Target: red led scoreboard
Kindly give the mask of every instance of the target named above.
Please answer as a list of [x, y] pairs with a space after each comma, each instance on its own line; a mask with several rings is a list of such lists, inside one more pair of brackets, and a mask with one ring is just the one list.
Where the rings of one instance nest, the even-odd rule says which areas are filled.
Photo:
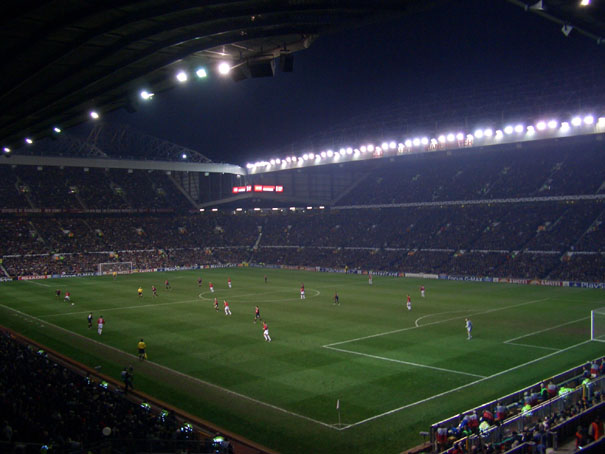
[[284, 189], [282, 185], [247, 185], [245, 186], [237, 186], [232, 188], [232, 193], [236, 194], [240, 193], [255, 192], [272, 192], [283, 193]]

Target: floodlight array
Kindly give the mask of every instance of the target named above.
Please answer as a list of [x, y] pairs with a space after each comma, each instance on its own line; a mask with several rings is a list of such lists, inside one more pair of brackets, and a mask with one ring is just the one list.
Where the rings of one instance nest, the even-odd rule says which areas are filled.
[[597, 117], [592, 114], [574, 115], [567, 122], [552, 118], [548, 119], [541, 119], [535, 122], [505, 124], [497, 129], [492, 126], [476, 128], [473, 133], [462, 131], [451, 131], [436, 134], [432, 137], [426, 136], [409, 137], [397, 142], [393, 140], [384, 140], [378, 141], [379, 145], [371, 143], [362, 144], [357, 147], [343, 146], [337, 151], [329, 149], [318, 152], [305, 152], [298, 156], [293, 155], [282, 158], [275, 157], [269, 160], [264, 160], [246, 164], [249, 173], [259, 173], [289, 169], [313, 165], [322, 165], [340, 162], [344, 160], [352, 161], [386, 157], [408, 154], [470, 148], [476, 146], [485, 146], [506, 143], [511, 143], [568, 136], [605, 133], [605, 116]]
[[[205, 79], [208, 77], [209, 73], [205, 67], [197, 66], [191, 72], [187, 69], [179, 68], [174, 75], [174, 79], [179, 85], [188, 82], [190, 78], [193, 78], [192, 73], [198, 79]], [[149, 102], [155, 97], [155, 93], [147, 88], [138, 91], [138, 98], [145, 102]], [[226, 62], [221, 62], [215, 67], [215, 72], [223, 76], [228, 75], [231, 69], [231, 64]], [[89, 111], [85, 114], [92, 120], [98, 120], [101, 118], [101, 114], [98, 110], [94, 109]], [[61, 127], [57, 126], [52, 126], [52, 134], [59, 134], [63, 132]], [[32, 145], [34, 139], [30, 137], [24, 137], [23, 140], [27, 145]], [[7, 146], [3, 146], [2, 149], [5, 155], [11, 153], [11, 148]]]

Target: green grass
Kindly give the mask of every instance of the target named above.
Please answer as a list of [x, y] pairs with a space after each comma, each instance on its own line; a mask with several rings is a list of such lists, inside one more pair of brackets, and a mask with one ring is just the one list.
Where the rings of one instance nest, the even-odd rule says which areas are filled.
[[[292, 453], [398, 453], [423, 441], [418, 432], [430, 428], [430, 424], [548, 377], [602, 354], [602, 343], [589, 342], [590, 310], [605, 305], [605, 296], [601, 290], [406, 279], [375, 276], [371, 287], [365, 276], [242, 268], [129, 275], [56, 280], [3, 283], [0, 287], [0, 323], [91, 366], [102, 365], [102, 371], [117, 378], [122, 367], [131, 362], [135, 367], [135, 387], [277, 451]], [[107, 323], [101, 336], [87, 327], [86, 314], [103, 315]], [[268, 323], [273, 342], [264, 342], [260, 323], [253, 324], [254, 305]], [[149, 362], [138, 362], [134, 356], [140, 337], [147, 343]], [[54, 297], [55, 289], [70, 290], [74, 307]], [[470, 316], [474, 324], [473, 339], [467, 342], [464, 318]], [[223, 298], [230, 302], [233, 315], [227, 318], [222, 311]], [[304, 281], [308, 299], [301, 302], [298, 291]], [[405, 309], [405, 294], [412, 295], [413, 311]], [[338, 426], [336, 400], [340, 400], [342, 426]], [[212, 296], [219, 298], [220, 312], [213, 310]], [[332, 305], [334, 291], [339, 293], [341, 306]], [[151, 297], [152, 283], [160, 289], [158, 298]], [[426, 298], [420, 298], [419, 285], [427, 286]], [[216, 295], [209, 294], [208, 281], [215, 283]], [[166, 292], [163, 283], [167, 277], [174, 288]], [[144, 298], [136, 297], [137, 286], [144, 288]], [[203, 287], [198, 289], [197, 276], [204, 277]], [[233, 279], [233, 289], [227, 289], [227, 276]]]

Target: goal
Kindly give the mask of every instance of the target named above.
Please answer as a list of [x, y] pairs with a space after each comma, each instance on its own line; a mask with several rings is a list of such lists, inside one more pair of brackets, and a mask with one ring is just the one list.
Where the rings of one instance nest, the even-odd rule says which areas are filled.
[[605, 342], [605, 306], [591, 311], [591, 340]]
[[132, 262], [108, 262], [104, 263], [98, 263], [98, 275], [104, 275], [111, 274], [115, 272], [118, 274], [128, 274], [132, 272]]

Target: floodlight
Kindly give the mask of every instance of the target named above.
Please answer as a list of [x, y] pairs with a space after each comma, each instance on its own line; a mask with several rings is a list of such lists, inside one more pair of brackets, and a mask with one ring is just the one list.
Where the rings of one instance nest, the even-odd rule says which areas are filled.
[[196, 70], [196, 76], [199, 78], [203, 78], [207, 77], [207, 73], [205, 69], [206, 68], [201, 67]]
[[483, 130], [479, 129], [475, 131], [474, 136], [478, 138], [479, 139], [481, 139], [483, 136]]
[[221, 62], [218, 66], [218, 70], [221, 75], [226, 75], [230, 72], [231, 68], [231, 66], [226, 62]]
[[347, 151], [343, 148], [340, 148], [339, 151], [342, 155], [344, 153]]
[[378, 154], [382, 154], [382, 148], [380, 147], [376, 147], [375, 150], [376, 153]]
[[99, 113], [95, 111], [90, 111], [89, 114], [90, 117], [95, 120], [99, 119], [100, 117]]
[[432, 137], [430, 141], [432, 145], [437, 145], [438, 141], [437, 143], [437, 139], [433, 138]]
[[522, 133], [524, 130], [524, 126], [521, 124], [517, 124], [514, 129], [516, 133]]
[[582, 122], [582, 119], [579, 117], [575, 117], [571, 120], [571, 124], [574, 126], [580, 126]]
[[586, 6], [590, 5], [590, 0], [581, 0], [580, 2], [580, 6]]
[[394, 149], [398, 146], [397, 145], [395, 141], [391, 141], [389, 144], [389, 149], [393, 150]]
[[331, 158], [333, 155], [334, 154], [332, 150], [331, 149], [326, 152], [327, 156], [327, 157]]
[[250, 163], [247, 163], [246, 166], [246, 168], [250, 169], [254, 166]]
[[315, 160], [316, 162], [320, 162], [322, 158], [321, 158], [320, 154], [316, 154], [318, 155], [315, 155]]
[[594, 117], [591, 115], [586, 115], [583, 120], [584, 124], [588, 125], [592, 125], [594, 122]]
[[212, 211], [213, 212], [217, 212], [218, 210], [218, 208], [212, 208], [211, 212]]
[[441, 135], [438, 137], [438, 141], [441, 143], [445, 143], [446, 142], [446, 138], [445, 135]]
[[4, 153], [10, 153], [11, 151], [12, 150], [8, 147], [4, 147], [3, 149]]
[[344, 156], [346, 152], [345, 151], [344, 149], [341, 149], [339, 153], [341, 156]]
[[260, 211], [261, 209], [257, 207], [256, 208], [255, 206], [254, 211]]
[[297, 159], [299, 164], [301, 164], [303, 161], [303, 157], [298, 157]]
[[561, 129], [560, 127], [561, 132], [568, 132], [570, 130], [570, 126], [568, 122], [562, 122], [561, 125]]
[[320, 205], [319, 208], [321, 210], [325, 209], [325, 206]]
[[412, 144], [412, 140], [408, 139], [406, 139], [405, 144], [405, 145], [407, 148], [411, 148], [413, 143]]
[[240, 212], [244, 209], [240, 208], [236, 208], [237, 213], [238, 212]]
[[273, 159], [271, 159], [270, 162], [271, 165], [275, 165], [275, 160]]
[[184, 152], [181, 156], [181, 157], [183, 160], [187, 159], [187, 154], [185, 153]]
[[205, 210], [206, 209], [202, 208], [198, 210], [201, 212], [204, 212]]
[[507, 125], [504, 129], [504, 133], [508, 134], [512, 134], [514, 130], [513, 126], [509, 125]]
[[357, 157], [360, 155], [360, 150], [356, 148], [355, 150], [354, 148], [354, 156]]
[[183, 83], [187, 81], [188, 80], [188, 76], [186, 72], [185, 71], [181, 71], [177, 73], [176, 78], [180, 83]]
[[347, 147], [346, 149], [346, 153], [349, 155], [351, 155], [353, 151], [354, 150], [350, 147]]
[[149, 100], [153, 98], [154, 94], [145, 90], [142, 90], [140, 93], [140, 97], [144, 100]]
[[527, 127], [527, 135], [532, 136], [535, 134], [535, 128], [531, 125]]
[[605, 117], [599, 117], [598, 121], [597, 122], [597, 126], [602, 127], [604, 127], [605, 125]]
[[483, 133], [485, 137], [492, 137], [493, 133], [492, 129], [490, 128], [488, 128], [484, 130]]
[[455, 139], [455, 135], [453, 133], [449, 133], [447, 136], [447, 141], [449, 142], [453, 142]]
[[374, 151], [374, 147], [373, 144], [369, 144], [367, 147], [368, 152], [372, 152]]
[[472, 141], [474, 140], [474, 136], [473, 135], [469, 133], [466, 137], [467, 141]]
[[29, 138], [26, 138], [24, 139], [26, 143], [30, 145], [33, 144], [33, 140]]
[[323, 150], [320, 154], [322, 158], [325, 158], [327, 155], [328, 154], [324, 151]]
[[496, 139], [501, 139], [503, 136], [503, 131], [501, 130], [496, 130], [496, 131], [495, 135]]
[[308, 210], [312, 210], [312, 206], [307, 206], [306, 209]]
[[420, 144], [420, 139], [418, 138], [414, 138], [412, 142], [414, 146], [419, 146]]
[[548, 128], [551, 129], [556, 129], [558, 125], [558, 121], [553, 119], [548, 122]]
[[547, 125], [546, 124], [544, 121], [539, 121], [536, 125], [536, 129], [540, 131], [541, 131], [545, 130]]
[[421, 143], [424, 145], [428, 145], [429, 141], [430, 140], [426, 137], [424, 137], [421, 139]]
[[381, 147], [384, 150], [388, 149], [388, 147], [389, 147], [387, 142], [382, 142]]
[[314, 153], [309, 153], [309, 159], [314, 159], [314, 155], [315, 157]]
[[280, 158], [276, 158], [275, 161], [278, 165], [279, 164], [281, 163], [281, 159]]
[[53, 131], [58, 134], [62, 132], [62, 131], [59, 127], [55, 127], [54, 126]]
[[462, 141], [464, 138], [464, 134], [460, 132], [458, 134], [457, 132], [456, 138], [458, 141]]
[[304, 159], [302, 160], [307, 160], [309, 159], [309, 155], [306, 153], [304, 153], [302, 158]]
[[360, 150], [363, 154], [364, 153], [367, 151], [366, 146], [362, 145], [360, 148]]
[[287, 163], [290, 163], [292, 161], [291, 157], [287, 157], [286, 160]]

